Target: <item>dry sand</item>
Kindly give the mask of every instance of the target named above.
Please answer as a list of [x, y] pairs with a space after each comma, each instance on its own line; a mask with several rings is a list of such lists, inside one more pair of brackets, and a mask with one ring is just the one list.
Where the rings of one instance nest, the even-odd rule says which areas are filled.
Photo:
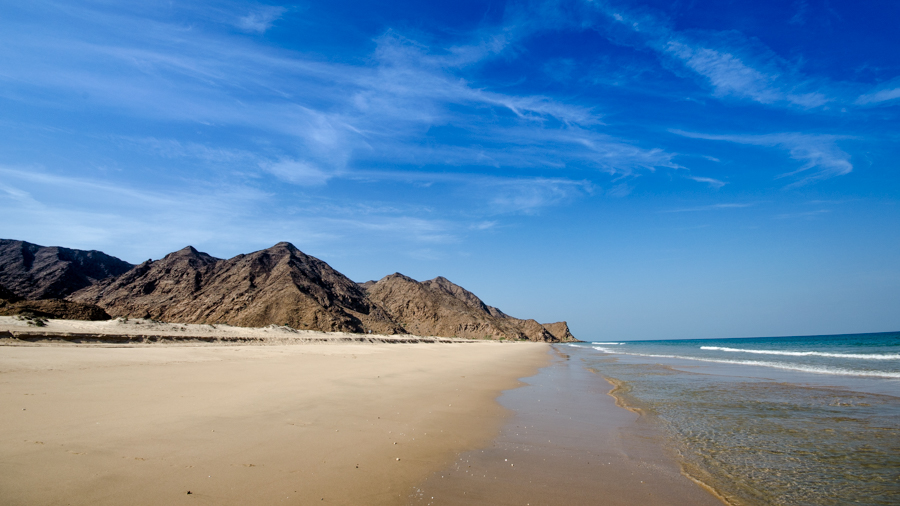
[[169, 343], [260, 344], [304, 344], [313, 342], [332, 343], [357, 342], [472, 342], [472, 340], [407, 334], [399, 335], [356, 334], [341, 332], [325, 332], [295, 329], [290, 327], [272, 325], [260, 328], [239, 327], [222, 324], [215, 325], [167, 323], [146, 319], [117, 318], [105, 321], [88, 321], [53, 319], [44, 320], [39, 327], [34, 320], [10, 316], [0, 316], [0, 340], [14, 337], [16, 341], [28, 340], [40, 342], [95, 342], [141, 344]]
[[0, 346], [0, 502], [6, 505], [105, 504], [402, 504], [409, 501], [416, 485], [433, 473], [451, 464], [460, 452], [486, 446], [498, 433], [508, 412], [494, 401], [501, 391], [519, 385], [517, 378], [531, 375], [548, 360], [548, 344], [477, 342], [462, 344], [326, 344], [247, 346], [180, 345], [128, 346]]

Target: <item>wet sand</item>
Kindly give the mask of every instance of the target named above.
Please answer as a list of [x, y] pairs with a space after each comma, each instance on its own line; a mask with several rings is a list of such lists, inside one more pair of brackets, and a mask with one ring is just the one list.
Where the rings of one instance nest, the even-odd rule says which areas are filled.
[[509, 412], [494, 401], [501, 391], [519, 386], [518, 378], [534, 374], [547, 361], [546, 344], [481, 342], [462, 344], [331, 344], [236, 346], [0, 346], [0, 502], [5, 505], [187, 504], [244, 505], [301, 504], [404, 504], [417, 483], [450, 464], [458, 453], [490, 444]]
[[524, 381], [529, 385], [504, 393], [500, 398], [501, 404], [514, 411], [515, 415], [507, 421], [500, 435], [485, 448], [462, 453], [453, 464], [433, 474], [418, 486], [411, 505], [454, 505], [477, 504], [506, 505], [611, 505], [615, 506], [664, 505], [721, 506], [722, 502], [683, 475], [675, 458], [665, 450], [661, 435], [656, 428], [640, 420], [638, 415], [618, 406], [608, 393], [612, 386], [584, 366], [574, 349], [569, 357], [568, 347], [554, 347], [552, 363]]

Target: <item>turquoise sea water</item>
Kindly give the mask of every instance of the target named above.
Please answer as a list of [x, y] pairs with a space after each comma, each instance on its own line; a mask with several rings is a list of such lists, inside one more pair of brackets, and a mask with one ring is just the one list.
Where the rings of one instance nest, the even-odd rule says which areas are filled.
[[577, 343], [569, 346], [590, 368], [619, 386], [613, 393], [627, 405], [642, 412], [661, 425], [689, 475], [716, 490], [731, 503], [743, 505], [841, 505], [845, 504], [900, 505], [900, 333], [828, 336], [661, 341]]

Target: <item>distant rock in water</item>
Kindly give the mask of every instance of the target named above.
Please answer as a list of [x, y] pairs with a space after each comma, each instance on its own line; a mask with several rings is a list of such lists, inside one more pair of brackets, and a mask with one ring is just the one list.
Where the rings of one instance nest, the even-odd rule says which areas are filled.
[[387, 313], [407, 331], [413, 334], [484, 339], [507, 339], [552, 342], [575, 341], [565, 322], [543, 325], [531, 319], [524, 320], [511, 317], [494, 307], [487, 305], [472, 293], [442, 277], [420, 282], [396, 272], [376, 282], [364, 283], [370, 299], [384, 308]]
[[92, 285], [100, 280], [121, 275], [132, 268], [132, 264], [98, 251], [87, 251], [58, 247], [45, 247], [23, 241], [0, 239], [0, 283], [19, 296], [28, 299], [64, 298], [78, 290]]
[[225, 260], [216, 258], [189, 247], [168, 255], [161, 260], [144, 262], [118, 278], [104, 281], [73, 294], [71, 300], [99, 305], [113, 316], [147, 317], [164, 321], [188, 323], [224, 323], [237, 326], [258, 327], [275, 324], [320, 331], [371, 332], [382, 334], [405, 333], [381, 308], [371, 302], [360, 287], [324, 262], [303, 253], [289, 243], [280, 243], [270, 248]]

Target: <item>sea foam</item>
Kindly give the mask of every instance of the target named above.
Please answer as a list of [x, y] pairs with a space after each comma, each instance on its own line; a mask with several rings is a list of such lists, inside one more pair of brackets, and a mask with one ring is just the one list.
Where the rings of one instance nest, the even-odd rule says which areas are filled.
[[810, 373], [846, 376], [873, 377], [900, 379], [900, 372], [873, 370], [863, 370], [799, 364], [787, 362], [778, 362], [747, 360], [737, 360], [706, 358], [677, 355], [649, 354], [624, 352], [595, 346], [595, 350], [607, 353], [654, 358], [676, 359], [698, 361], [702, 362], [766, 367]]
[[867, 360], [900, 360], [900, 354], [895, 353], [881, 354], [864, 354], [842, 353], [835, 353], [812, 351], [796, 351], [762, 350], [746, 349], [712, 346], [701, 346], [699, 349], [715, 351], [734, 352], [756, 354], [773, 355], [803, 357], [812, 356], [834, 358], [841, 358]]

